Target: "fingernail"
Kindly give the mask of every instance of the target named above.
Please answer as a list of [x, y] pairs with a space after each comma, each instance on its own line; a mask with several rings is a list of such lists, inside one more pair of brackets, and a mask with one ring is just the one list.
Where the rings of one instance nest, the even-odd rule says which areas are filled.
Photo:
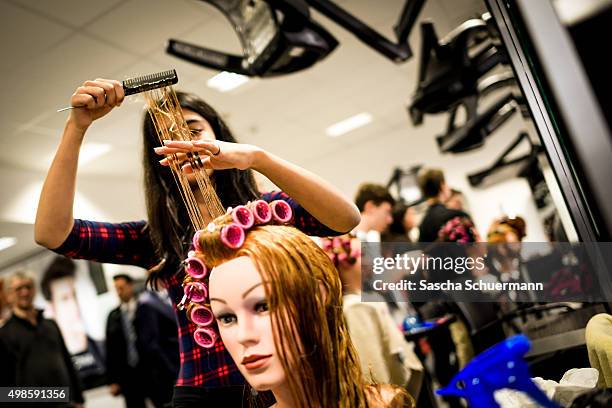
[[165, 144], [167, 144], [173, 141], [171, 140], [163, 140], [164, 145]]
[[154, 150], [156, 153], [160, 153], [162, 151], [163, 147], [155, 147]]
[[167, 165], [167, 159], [163, 159], [159, 160], [159, 163], [162, 165]]

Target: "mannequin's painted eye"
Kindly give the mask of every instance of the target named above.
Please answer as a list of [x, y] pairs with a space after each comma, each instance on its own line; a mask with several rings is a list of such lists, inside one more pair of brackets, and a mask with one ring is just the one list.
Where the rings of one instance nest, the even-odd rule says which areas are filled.
[[255, 311], [258, 312], [267, 312], [269, 311], [269, 307], [267, 301], [263, 301], [258, 303], [255, 305]]
[[237, 320], [236, 316], [234, 314], [226, 313], [220, 315], [216, 317], [216, 319], [221, 325], [225, 326], [229, 325], [233, 323]]

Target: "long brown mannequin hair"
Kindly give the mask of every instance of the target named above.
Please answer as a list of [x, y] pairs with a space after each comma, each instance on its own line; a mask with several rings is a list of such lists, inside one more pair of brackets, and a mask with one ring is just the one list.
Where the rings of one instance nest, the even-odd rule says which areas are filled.
[[221, 242], [219, 230], [228, 217], [220, 217], [215, 222], [217, 228], [214, 232], [200, 231], [200, 248], [206, 248], [205, 252], [196, 254], [210, 269], [238, 257], [247, 256], [253, 261], [264, 282], [269, 305], [276, 348], [287, 377], [288, 384], [298, 408], [316, 408], [339, 407], [343, 408], [388, 407], [404, 407], [403, 403], [395, 403], [395, 395], [385, 399], [381, 387], [372, 387], [367, 385], [362, 375], [357, 354], [350, 339], [342, 308], [342, 288], [337, 271], [326, 254], [307, 236], [293, 227], [283, 226], [257, 226], [248, 231], [243, 245], [237, 250], [230, 249]]

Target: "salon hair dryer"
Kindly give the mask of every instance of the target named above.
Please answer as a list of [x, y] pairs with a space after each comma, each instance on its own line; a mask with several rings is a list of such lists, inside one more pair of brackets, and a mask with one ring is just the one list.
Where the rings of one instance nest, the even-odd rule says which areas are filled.
[[477, 356], [456, 375], [447, 386], [436, 391], [441, 396], [457, 396], [467, 399], [470, 407], [487, 408], [501, 407], [494, 398], [494, 392], [501, 389], [506, 388], [517, 390], [523, 392], [542, 406], [548, 408], [561, 408], [556, 404], [548, 399], [546, 395], [535, 385], [531, 379], [528, 366], [523, 357], [530, 348], [529, 339], [523, 335], [518, 335], [507, 339], [493, 346]]

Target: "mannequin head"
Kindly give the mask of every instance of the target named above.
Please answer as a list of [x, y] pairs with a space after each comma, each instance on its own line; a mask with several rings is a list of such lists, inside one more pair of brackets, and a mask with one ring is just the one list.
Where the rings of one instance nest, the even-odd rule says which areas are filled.
[[[347, 406], [363, 406], [365, 397], [356, 353], [350, 341], [342, 313], [342, 288], [337, 272], [327, 256], [310, 238], [292, 227], [282, 226], [258, 226], [249, 231], [242, 246], [234, 251], [223, 244], [217, 233], [200, 233], [200, 246], [208, 249], [197, 255], [211, 270], [209, 277], [209, 300], [221, 339], [249, 384], [259, 391], [272, 390], [276, 395], [284, 389], [289, 390], [295, 405], [306, 404], [304, 396], [308, 396], [310, 403], [318, 400], [321, 406], [335, 406], [340, 401]], [[362, 401], [357, 405], [350, 405], [349, 401]]]

